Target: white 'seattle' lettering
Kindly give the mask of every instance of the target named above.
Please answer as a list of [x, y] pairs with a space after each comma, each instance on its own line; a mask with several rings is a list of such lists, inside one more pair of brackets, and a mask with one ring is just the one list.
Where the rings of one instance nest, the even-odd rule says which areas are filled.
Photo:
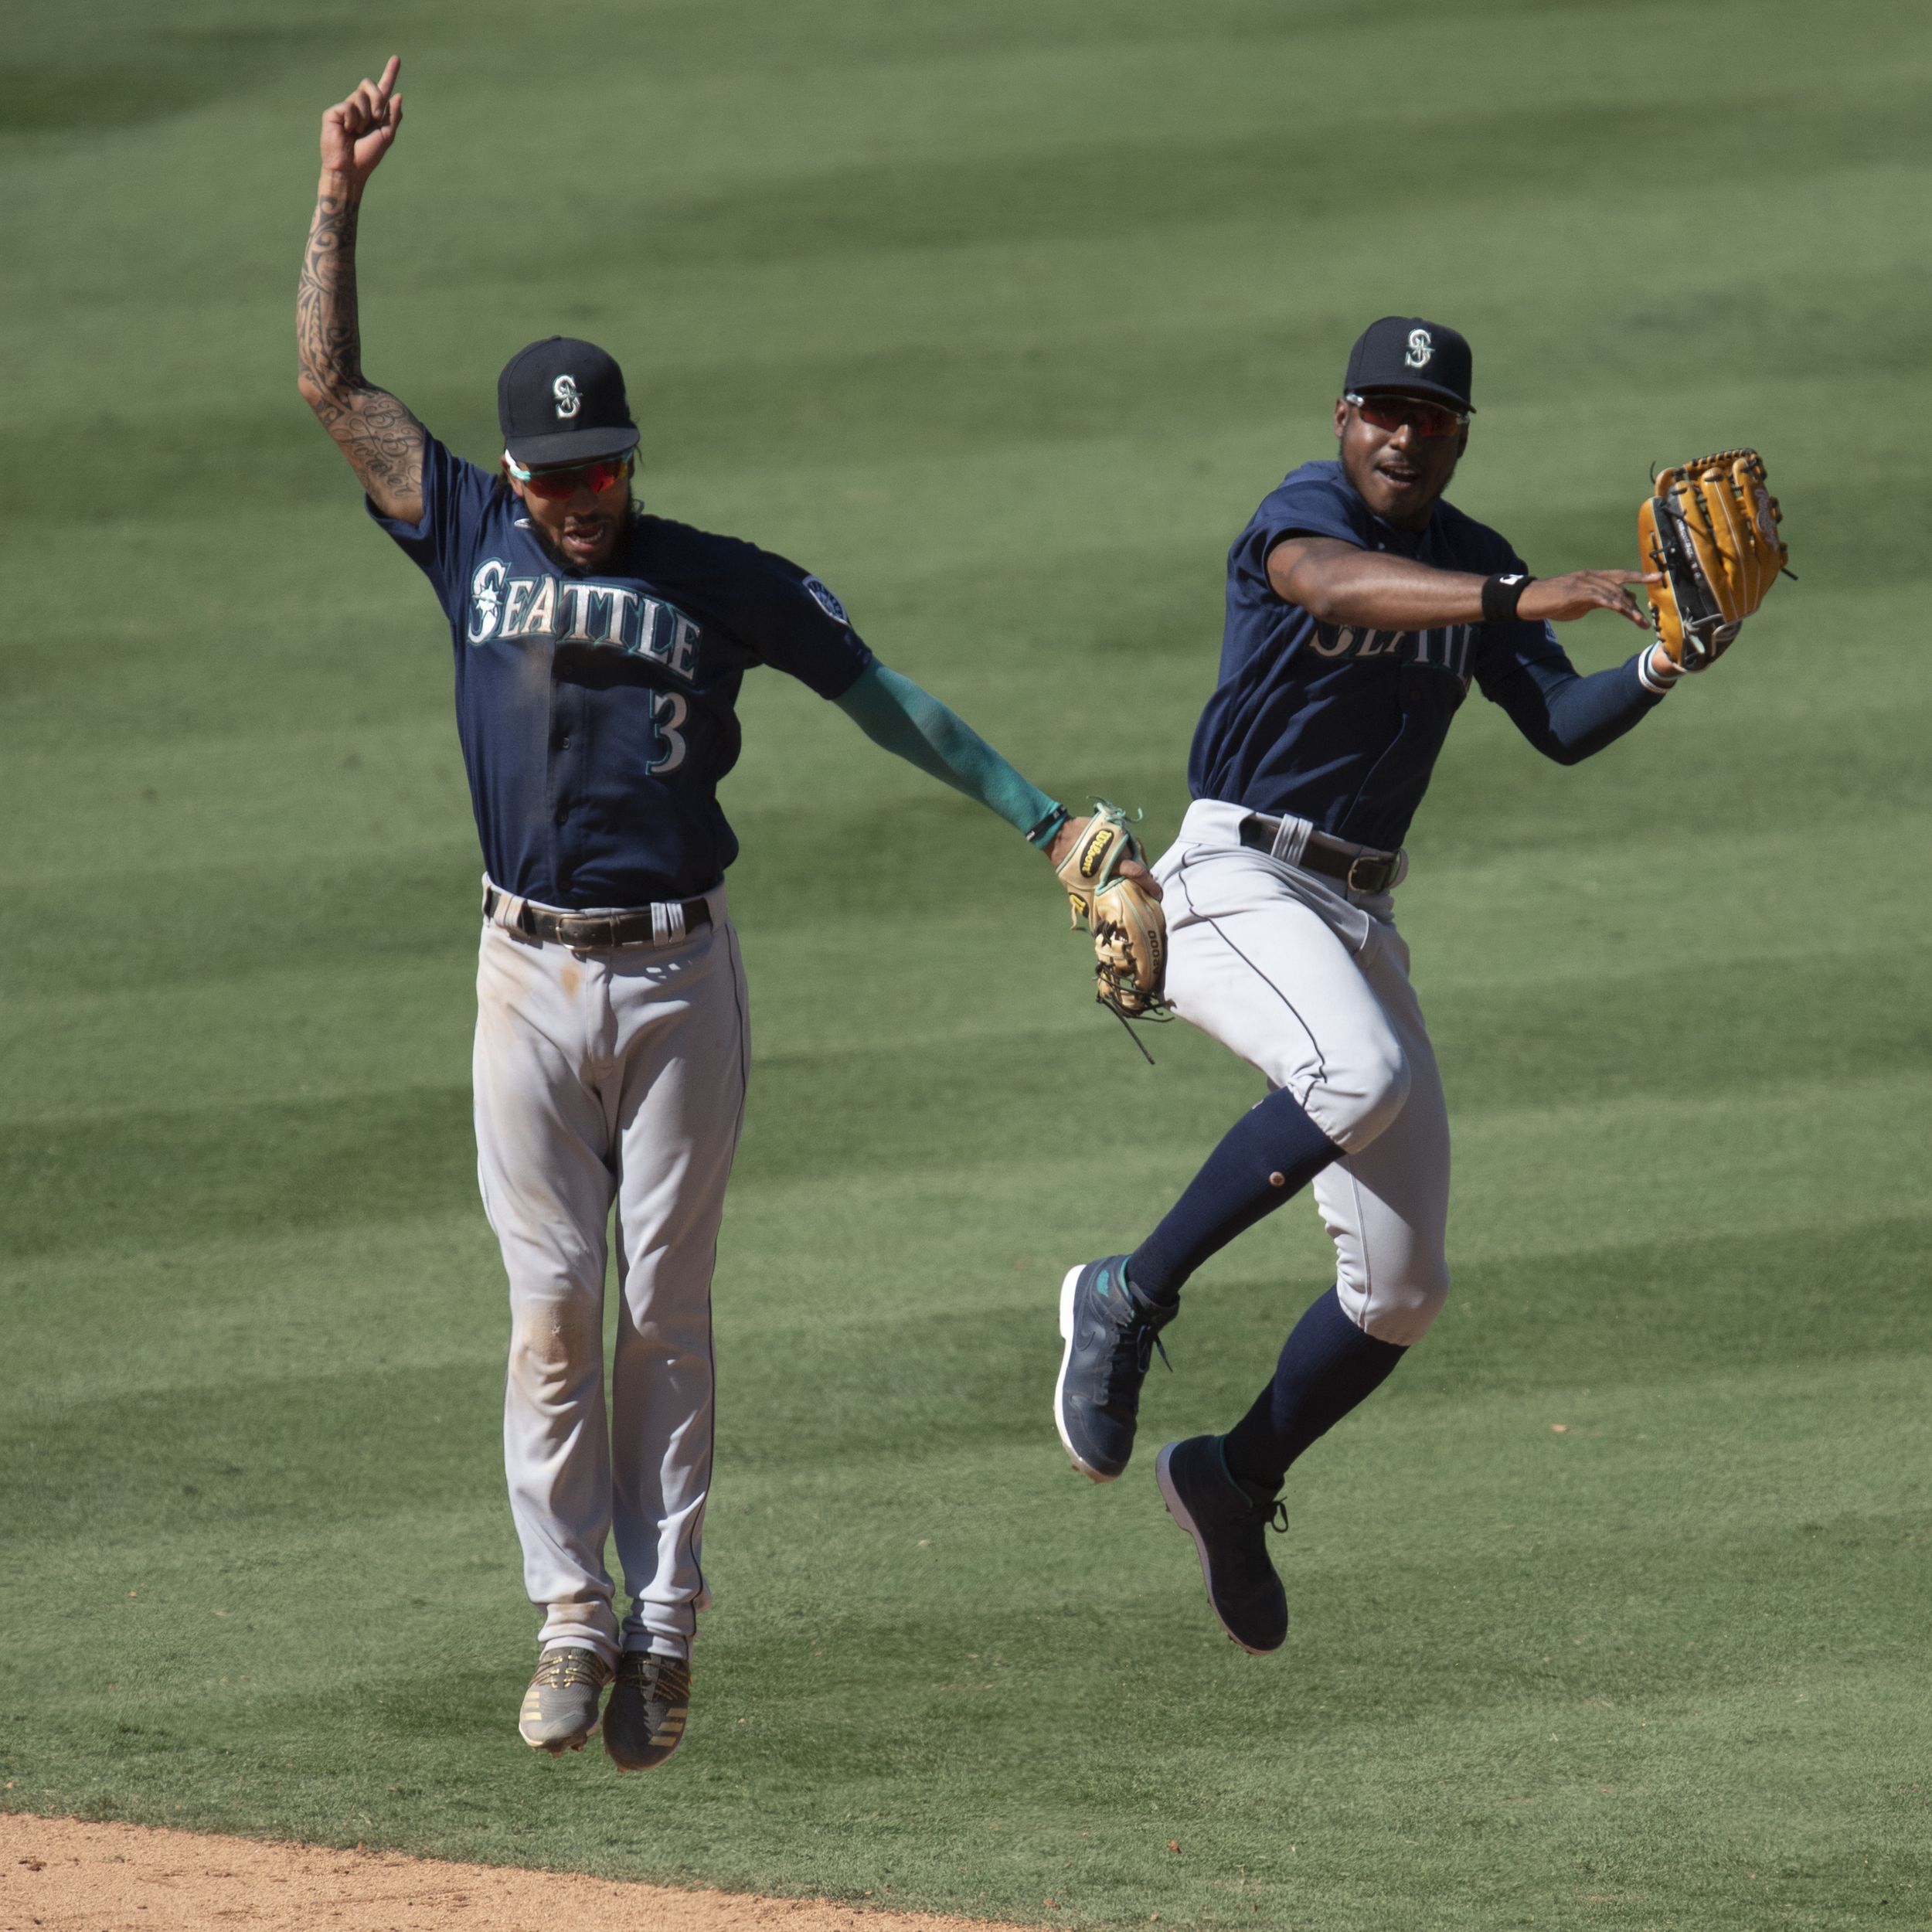
[[614, 649], [651, 661], [688, 684], [699, 682], [702, 627], [675, 606], [621, 585], [546, 576], [509, 577], [505, 562], [493, 557], [479, 565], [471, 577], [465, 637], [469, 645], [479, 646], [496, 640], [538, 639]]

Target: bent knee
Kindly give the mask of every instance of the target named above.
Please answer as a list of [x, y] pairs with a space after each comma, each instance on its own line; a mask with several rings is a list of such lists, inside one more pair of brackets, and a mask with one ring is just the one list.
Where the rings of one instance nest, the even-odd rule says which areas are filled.
[[1393, 1124], [1408, 1100], [1413, 1080], [1410, 1061], [1392, 1034], [1358, 1044], [1357, 1049], [1323, 1065], [1309, 1080], [1302, 1104], [1323, 1131], [1348, 1154], [1359, 1154]]
[[1446, 1302], [1451, 1279], [1445, 1260], [1439, 1257], [1415, 1257], [1399, 1270], [1391, 1270], [1367, 1285], [1343, 1280], [1338, 1283], [1338, 1298], [1350, 1319], [1373, 1338], [1406, 1348], [1423, 1340]]

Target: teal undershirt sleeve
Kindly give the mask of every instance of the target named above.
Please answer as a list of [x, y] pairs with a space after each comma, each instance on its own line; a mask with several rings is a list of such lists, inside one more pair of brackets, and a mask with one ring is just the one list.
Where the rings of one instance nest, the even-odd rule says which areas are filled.
[[836, 702], [874, 742], [988, 807], [1024, 834], [1058, 810], [1057, 802], [1035, 787], [950, 709], [910, 680], [875, 661]]

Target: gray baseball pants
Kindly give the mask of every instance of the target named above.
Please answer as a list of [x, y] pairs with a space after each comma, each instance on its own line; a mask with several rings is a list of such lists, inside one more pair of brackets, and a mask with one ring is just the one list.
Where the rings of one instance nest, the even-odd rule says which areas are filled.
[[1420, 1340], [1439, 1311], [1448, 1290], [1446, 1235], [1450, 1172], [1449, 1124], [1437, 1063], [1409, 973], [1409, 947], [1393, 923], [1392, 897], [1350, 893], [1318, 875], [1240, 845], [1241, 806], [1199, 800], [1189, 807], [1175, 844], [1155, 863], [1171, 933], [1168, 992], [1179, 1014], [1259, 1069], [1273, 1088], [1286, 1088], [1345, 1155], [1318, 1175], [1311, 1190], [1336, 1250], [1338, 1295], [1345, 1312], [1369, 1335], [1404, 1346]]
[[[480, 947], [473, 1073], [479, 1185], [509, 1278], [512, 1329], [503, 1427], [506, 1474], [529, 1597], [544, 1613], [540, 1644], [589, 1647], [613, 1662], [621, 1648], [687, 1656], [698, 1611], [708, 1605], [700, 1544], [712, 1464], [713, 1382], [710, 1291], [723, 1199], [743, 1117], [748, 1059], [747, 1004], [739, 949], [721, 888], [708, 896], [713, 922], [689, 938], [594, 951], [534, 940], [486, 921]], [[607, 1396], [604, 1338], [608, 1227], [615, 1207], [616, 1342]], [[631, 1607], [620, 1623], [604, 1551], [612, 1532]]]

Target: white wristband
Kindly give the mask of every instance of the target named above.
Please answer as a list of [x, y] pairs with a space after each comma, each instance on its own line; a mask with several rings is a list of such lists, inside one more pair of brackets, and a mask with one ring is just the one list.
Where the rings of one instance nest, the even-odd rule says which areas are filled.
[[1658, 647], [1651, 646], [1638, 660], [1637, 673], [1641, 686], [1653, 695], [1661, 696], [1666, 694], [1682, 673], [1674, 668], [1669, 676], [1660, 679], [1652, 670], [1652, 659]]

